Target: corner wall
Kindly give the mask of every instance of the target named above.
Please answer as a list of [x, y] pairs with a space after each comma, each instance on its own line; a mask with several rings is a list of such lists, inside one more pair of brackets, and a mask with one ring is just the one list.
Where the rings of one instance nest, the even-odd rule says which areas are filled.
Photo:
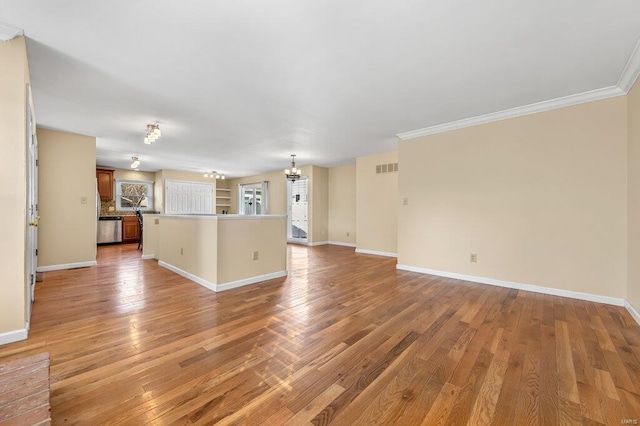
[[348, 166], [336, 167], [328, 169], [328, 233], [330, 242], [355, 246], [356, 240], [356, 165], [350, 165]]
[[640, 82], [637, 80], [627, 96], [628, 147], [628, 272], [627, 299], [636, 312], [640, 312]]
[[[398, 264], [418, 268], [619, 298], [626, 297], [627, 269], [627, 142], [626, 97], [613, 98], [399, 142], [400, 166], [399, 197], [408, 197], [408, 205], [399, 205], [398, 230]], [[470, 263], [470, 253], [477, 253], [477, 263]]]
[[[10, 336], [20, 332], [26, 337], [26, 263], [25, 259], [26, 239], [26, 109], [27, 96], [26, 92], [29, 81], [25, 37], [20, 37], [11, 41], [5, 42], [0, 41], [0, 215], [0, 270], [2, 274], [0, 281], [0, 342], [19, 340]], [[3, 340], [3, 333], [8, 338]]]
[[399, 172], [376, 174], [376, 165], [398, 162], [398, 152], [393, 152], [357, 158], [356, 163], [356, 251], [366, 253], [380, 254], [390, 256], [397, 256], [398, 193], [398, 173], [404, 173], [404, 165], [399, 163]]
[[39, 148], [39, 211], [41, 218], [38, 230], [38, 270], [60, 269], [95, 264], [97, 247], [96, 242], [97, 211], [96, 200], [96, 138], [71, 133], [42, 129], [37, 129]]

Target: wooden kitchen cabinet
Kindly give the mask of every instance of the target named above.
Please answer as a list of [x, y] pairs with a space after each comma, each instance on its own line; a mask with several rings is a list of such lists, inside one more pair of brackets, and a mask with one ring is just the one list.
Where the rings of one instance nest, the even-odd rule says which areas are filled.
[[96, 169], [97, 184], [98, 188], [98, 192], [102, 201], [110, 201], [114, 199], [114, 189], [113, 174], [113, 170], [100, 169]]
[[122, 224], [122, 242], [125, 243], [138, 242], [140, 237], [140, 232], [138, 220], [136, 216], [124, 216]]

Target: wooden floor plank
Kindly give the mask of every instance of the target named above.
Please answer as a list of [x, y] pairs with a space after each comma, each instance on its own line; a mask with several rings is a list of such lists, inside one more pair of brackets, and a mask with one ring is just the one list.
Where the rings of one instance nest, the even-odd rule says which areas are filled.
[[84, 425], [117, 424], [398, 424], [620, 424], [621, 420], [640, 418], [640, 328], [624, 308], [396, 270], [396, 259], [354, 253], [352, 248], [333, 246], [308, 247], [288, 246], [289, 276], [216, 294], [161, 267], [153, 260], [143, 261], [135, 244], [99, 247], [97, 267], [47, 272], [38, 284], [28, 340], [0, 346], [0, 364], [40, 352], [50, 352], [51, 417], [54, 424]]

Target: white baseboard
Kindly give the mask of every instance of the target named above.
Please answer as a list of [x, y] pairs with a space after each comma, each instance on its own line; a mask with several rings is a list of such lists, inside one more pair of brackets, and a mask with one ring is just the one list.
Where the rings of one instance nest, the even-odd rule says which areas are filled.
[[63, 264], [44, 266], [37, 267], [36, 272], [45, 272], [59, 270], [71, 269], [87, 267], [96, 266], [98, 262], [94, 261], [89, 261], [85, 262], [79, 262], [75, 263]]
[[330, 243], [327, 241], [322, 241], [320, 242], [310, 242], [305, 245], [310, 246], [315, 246], [326, 245]]
[[144, 260], [154, 259], [156, 258], [155, 254], [145, 254], [147, 255], [142, 255], [141, 259]]
[[640, 315], [635, 309], [629, 302], [629, 301], [625, 299], [624, 304], [625, 307], [629, 313], [638, 324], [640, 325]]
[[336, 245], [340, 246], [351, 247], [355, 248], [356, 246], [356, 244], [352, 243], [339, 242], [333, 241], [328, 241], [327, 243], [330, 245]]
[[218, 292], [227, 290], [260, 282], [285, 276], [289, 273], [287, 270], [262, 275], [225, 283], [215, 284], [163, 261], [159, 261], [158, 265], [170, 270], [175, 273], [199, 284], [213, 291]]
[[213, 291], [216, 291], [216, 285], [202, 278], [174, 266], [163, 261], [159, 261], [158, 265], [170, 270], [173, 272], [199, 284]]
[[216, 287], [217, 291], [223, 291], [264, 281], [277, 278], [289, 275], [287, 270], [277, 272], [235, 281], [219, 284], [218, 283]]
[[625, 299], [592, 294], [560, 289], [506, 281], [489, 278], [473, 276], [456, 273], [416, 267], [399, 264], [395, 268], [402, 270], [427, 274], [473, 282], [527, 291], [577, 299], [620, 306], [625, 306]]
[[391, 257], [397, 258], [397, 253], [384, 252], [371, 250], [361, 249], [356, 248], [355, 252], [357, 253], [366, 254], [376, 255], [380, 256]]
[[0, 345], [11, 343], [23, 340], [26, 340], [28, 336], [28, 332], [27, 328], [23, 328], [25, 329], [16, 330], [4, 333], [0, 333]]

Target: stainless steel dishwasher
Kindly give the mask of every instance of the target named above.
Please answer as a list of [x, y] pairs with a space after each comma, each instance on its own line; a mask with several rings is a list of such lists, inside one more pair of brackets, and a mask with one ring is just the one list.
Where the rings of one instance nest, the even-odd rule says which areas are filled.
[[97, 244], [117, 243], [122, 242], [122, 216], [103, 216], [99, 218], [97, 226]]

